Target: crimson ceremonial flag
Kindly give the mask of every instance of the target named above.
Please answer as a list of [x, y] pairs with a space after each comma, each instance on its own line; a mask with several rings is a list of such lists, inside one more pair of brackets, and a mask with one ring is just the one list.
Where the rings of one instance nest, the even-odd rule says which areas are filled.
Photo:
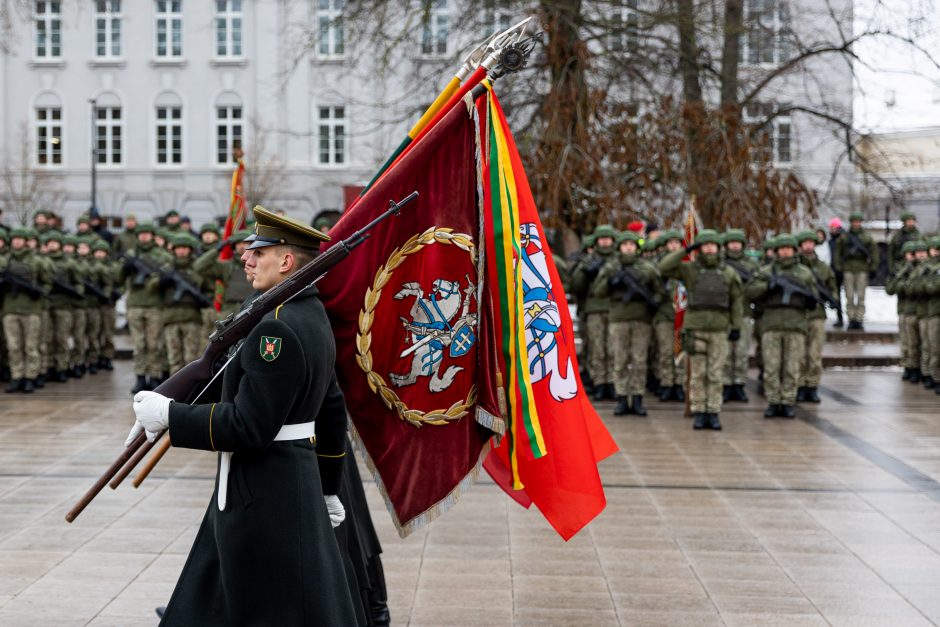
[[516, 361], [519, 368], [518, 385], [507, 388], [510, 421], [506, 437], [488, 456], [483, 467], [510, 496], [527, 508], [532, 502], [566, 541], [603, 510], [606, 500], [596, 464], [618, 449], [585, 393], [579, 377], [572, 324], [567, 301], [512, 134], [495, 94], [490, 90], [488, 102], [480, 106], [486, 129], [484, 203], [486, 211], [487, 266], [494, 297], [503, 311], [516, 309], [520, 323], [514, 329], [510, 322], [515, 316], [503, 314], [496, 321], [496, 336], [503, 339], [507, 371], [514, 370], [507, 362]]
[[380, 223], [346, 263], [319, 281], [321, 295], [330, 317], [337, 346], [336, 369], [355, 431], [402, 537], [447, 510], [474, 475], [494, 433], [503, 431], [498, 392], [501, 381], [494, 347], [491, 306], [485, 283], [480, 227], [482, 222], [478, 193], [479, 143], [475, 109], [462, 103], [455, 107], [338, 221], [329, 233], [333, 242], [340, 241], [386, 210], [389, 202], [419, 191], [419, 197], [394, 218]]

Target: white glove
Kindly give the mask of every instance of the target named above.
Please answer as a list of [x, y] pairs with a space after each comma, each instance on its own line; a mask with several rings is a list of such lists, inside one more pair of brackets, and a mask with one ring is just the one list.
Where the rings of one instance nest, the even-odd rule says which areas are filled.
[[332, 527], [334, 528], [338, 527], [345, 519], [345, 509], [337, 495], [325, 495], [325, 500]]
[[159, 433], [169, 428], [169, 406], [174, 400], [160, 394], [149, 391], [141, 391], [135, 395], [133, 408], [136, 416], [136, 420], [125, 442], [125, 446], [129, 446], [139, 435], [142, 431], [146, 432], [148, 441], [153, 442]]

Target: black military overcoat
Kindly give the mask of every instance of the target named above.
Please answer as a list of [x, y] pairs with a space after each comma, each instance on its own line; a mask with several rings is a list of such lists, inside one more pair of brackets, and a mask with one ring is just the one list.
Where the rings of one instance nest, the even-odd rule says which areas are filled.
[[309, 440], [273, 442], [282, 425], [307, 422], [317, 416], [317, 437], [329, 429], [345, 432], [345, 420], [333, 411], [320, 411], [338, 391], [333, 375], [335, 346], [327, 316], [313, 287], [268, 315], [248, 335], [224, 373], [220, 403], [189, 405], [174, 402], [170, 407], [170, 438], [174, 446], [232, 453], [225, 510], [218, 510], [219, 479], [189, 556], [160, 625], [288, 625], [345, 626], [357, 623], [343, 565], [325, 506], [314, 443]]

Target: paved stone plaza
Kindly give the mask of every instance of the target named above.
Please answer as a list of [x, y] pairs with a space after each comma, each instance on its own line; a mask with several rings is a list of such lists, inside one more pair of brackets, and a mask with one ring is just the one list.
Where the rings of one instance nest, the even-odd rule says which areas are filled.
[[[822, 406], [801, 409], [798, 420], [764, 420], [759, 399], [725, 408], [723, 432], [693, 432], [676, 405], [651, 401], [649, 418], [613, 418], [611, 403], [598, 408], [624, 452], [601, 465], [609, 506], [595, 522], [568, 543], [562, 542], [536, 512], [522, 510], [485, 478], [452, 511], [409, 539], [399, 540], [374, 485], [365, 488], [382, 541], [394, 625], [643, 625], [927, 625], [940, 623], [940, 396], [903, 382], [896, 371], [830, 371], [825, 374]], [[33, 397], [0, 395], [0, 625], [156, 625], [153, 607], [167, 602], [212, 491], [215, 456], [173, 449], [141, 489], [106, 490], [72, 526], [62, 520], [66, 510], [114, 458], [132, 421], [128, 362], [119, 362], [117, 371], [49, 387]]]

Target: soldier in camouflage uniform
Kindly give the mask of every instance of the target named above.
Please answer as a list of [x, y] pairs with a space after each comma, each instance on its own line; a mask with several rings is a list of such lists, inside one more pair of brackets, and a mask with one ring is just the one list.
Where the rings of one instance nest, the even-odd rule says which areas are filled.
[[218, 250], [211, 250], [204, 253], [197, 259], [193, 265], [194, 272], [201, 276], [205, 284], [214, 285], [215, 281], [222, 281], [224, 288], [221, 311], [217, 313], [213, 321], [224, 318], [239, 311], [244, 301], [256, 292], [247, 278], [241, 258], [249, 244], [245, 239], [254, 234], [248, 230], [242, 230], [233, 234], [230, 241], [234, 248], [233, 257], [225, 261], [220, 261]]
[[194, 253], [197, 257], [204, 252], [217, 248], [221, 236], [221, 232], [217, 224], [209, 222], [202, 225], [199, 230], [199, 244]]
[[756, 274], [745, 288], [745, 294], [748, 299], [761, 302], [763, 306], [763, 316], [761, 321], [762, 337], [761, 341], [764, 363], [764, 387], [769, 404], [763, 415], [768, 418], [779, 416], [789, 418], [795, 417], [795, 406], [801, 366], [804, 362], [807, 324], [806, 313], [814, 308], [818, 299], [812, 274], [809, 269], [801, 264], [796, 253], [797, 248], [796, 239], [788, 234], [775, 237], [775, 259]]
[[[80, 343], [83, 351], [79, 356], [79, 370], [83, 375], [86, 371], [90, 374], [96, 374], [99, 355], [101, 349], [99, 345], [102, 321], [100, 313], [100, 299], [93, 291], [86, 287], [82, 307], [84, 311], [85, 323], [85, 339]], [[98, 273], [99, 266], [95, 263], [91, 248], [93, 241], [99, 238], [92, 236], [80, 237], [76, 247], [77, 258], [83, 277], [83, 281], [98, 289], [99, 280]]]
[[916, 241], [922, 239], [920, 232], [917, 227], [916, 222], [916, 216], [911, 212], [902, 212], [900, 217], [903, 223], [902, 228], [895, 233], [891, 238], [888, 244], [887, 251], [887, 262], [889, 275], [894, 274], [903, 263], [903, 247], [906, 242], [911, 241]]
[[[40, 360], [39, 374], [35, 380], [35, 387], [39, 389], [44, 387], [46, 381], [52, 374], [52, 344], [54, 331], [53, 324], [52, 302], [50, 298], [43, 298], [42, 303], [42, 309], [40, 327], [40, 340], [39, 344]], [[44, 275], [48, 277], [54, 276], [55, 268], [53, 263], [46, 253], [49, 234], [54, 232], [47, 228], [42, 234], [36, 229], [31, 229], [31, 233], [36, 233], [39, 240], [37, 263], [42, 264]], [[51, 289], [56, 292], [54, 284]]]
[[913, 241], [908, 241], [902, 246], [903, 262], [895, 266], [895, 272], [889, 276], [885, 286], [887, 294], [896, 296], [899, 325], [899, 339], [901, 347], [901, 364], [903, 368], [902, 380], [909, 381], [916, 371], [919, 371], [920, 357], [920, 347], [915, 305], [913, 301], [905, 296], [902, 292], [908, 279], [917, 266], [914, 251], [917, 244]]
[[102, 239], [97, 239], [92, 246], [94, 262], [99, 286], [102, 292], [109, 297], [106, 302], [99, 300], [99, 309], [101, 320], [100, 336], [97, 343], [99, 350], [97, 365], [98, 369], [113, 370], [113, 361], [115, 354], [114, 340], [115, 322], [114, 294], [118, 287], [118, 275], [119, 271], [115, 263], [109, 256], [110, 248], [107, 242]]
[[[745, 387], [748, 373], [750, 344], [753, 327], [752, 309], [750, 302], [744, 300], [740, 338], [732, 343], [729, 339], [729, 357], [726, 359], [722, 377], [723, 381], [723, 401], [749, 402]], [[723, 234], [722, 239], [724, 246], [724, 263], [737, 273], [743, 285], [756, 273], [760, 266], [758, 262], [744, 253], [747, 241], [745, 231], [738, 229], [730, 229]]]
[[638, 255], [639, 237], [636, 233], [628, 231], [620, 234], [617, 240], [618, 254], [607, 261], [595, 280], [592, 289], [592, 296], [603, 299], [609, 299], [610, 305], [608, 317], [609, 339], [607, 343], [612, 353], [612, 367], [617, 404], [614, 415], [625, 415], [629, 413], [644, 416], [648, 414], [643, 405], [643, 391], [645, 386], [652, 317], [663, 297], [661, 280], [654, 266], [643, 260]]
[[[28, 229], [18, 228], [10, 232], [11, 250], [5, 261], [5, 271], [8, 276], [2, 307], [2, 320], [10, 363], [12, 379], [6, 391], [10, 393], [20, 391], [31, 394], [35, 389], [35, 380], [40, 372], [40, 355], [39, 350], [41, 317], [43, 309], [42, 300], [49, 290], [49, 277], [46, 272], [46, 266], [39, 259], [38, 254], [29, 249], [26, 242], [30, 234]], [[17, 283], [12, 283], [15, 276]]]
[[850, 229], [842, 233], [837, 240], [833, 265], [835, 271], [844, 273], [844, 282], [846, 294], [846, 312], [849, 319], [848, 330], [862, 330], [865, 311], [865, 291], [868, 285], [869, 275], [874, 273], [878, 268], [879, 256], [878, 248], [871, 236], [864, 232], [862, 227], [863, 215], [857, 212], [850, 215]]
[[[72, 365], [67, 372], [68, 377], [79, 378], [84, 377], [85, 371], [84, 356], [86, 348], [88, 319], [86, 310], [87, 306], [85, 293], [82, 289], [82, 298], [72, 301], [72, 338], [70, 356], [69, 360]], [[79, 260], [77, 252], [78, 243], [80, 238], [74, 235], [64, 235], [62, 239], [63, 256], [74, 263], [77, 275], [81, 281], [87, 278], [87, 269], [84, 262]]]
[[[721, 375], [727, 355], [728, 340], [737, 341], [740, 337], [743, 305], [741, 283], [737, 273], [723, 263], [720, 254], [720, 236], [715, 230], [705, 229], [700, 232], [692, 245], [668, 254], [660, 261], [658, 269], [663, 276], [675, 278], [682, 281], [688, 291], [688, 306], [683, 319], [683, 347], [689, 358], [690, 380], [689, 397], [694, 429], [722, 429], [719, 417], [722, 401]], [[683, 263], [682, 259], [686, 254], [698, 250], [692, 262]]]
[[586, 293], [584, 308], [589, 349], [588, 358], [594, 385], [594, 400], [614, 400], [616, 395], [613, 384], [612, 365], [607, 343], [609, 334], [608, 315], [610, 304], [608, 299], [595, 296], [589, 291], [604, 264], [614, 256], [617, 233], [610, 225], [599, 225], [594, 232], [594, 251], [580, 263], [574, 272], [573, 281], [575, 293]]
[[113, 243], [113, 250], [115, 255], [119, 256], [126, 253], [131, 250], [136, 246], [137, 240], [136, 232], [138, 224], [135, 214], [127, 214], [124, 219], [125, 231], [114, 236]]
[[[196, 297], [179, 289], [177, 283], [167, 276], [158, 279], [162, 296], [163, 308], [164, 335], [170, 374], [174, 373], [190, 362], [198, 358], [204, 346], [206, 340], [201, 327], [200, 303]], [[171, 236], [174, 258], [166, 270], [178, 272], [181, 278], [199, 290], [203, 279], [193, 271], [193, 250], [197, 244], [196, 240], [188, 234], [180, 232]]]
[[928, 243], [930, 259], [932, 270], [925, 279], [925, 293], [928, 298], [928, 321], [927, 330], [931, 352], [928, 362], [931, 377], [934, 382], [934, 393], [940, 396], [940, 236], [934, 236]]
[[[685, 402], [685, 396], [686, 362], [685, 358], [677, 359], [675, 352], [676, 348], [675, 331], [676, 300], [685, 289], [681, 281], [675, 278], [660, 277], [663, 284], [663, 299], [653, 319], [656, 349], [656, 375], [659, 381], [659, 400]], [[682, 234], [674, 230], [667, 230], [661, 234], [659, 240], [662, 244], [666, 254], [683, 249]]]
[[56, 231], [49, 231], [46, 237], [46, 257], [52, 264], [52, 273], [53, 287], [50, 297], [52, 324], [52, 338], [50, 351], [52, 372], [50, 374], [50, 380], [62, 383], [66, 382], [72, 366], [70, 340], [73, 336], [74, 322], [73, 311], [77, 297], [66, 289], [56, 287], [57, 283], [71, 289], [80, 294], [83, 292], [78, 267], [74, 259], [64, 253], [62, 249], [63, 235]]
[[[140, 224], [137, 229], [138, 242], [135, 248], [130, 251], [121, 268], [120, 279], [126, 284], [127, 302], [127, 319], [134, 345], [134, 368], [137, 381], [131, 393], [154, 389], [162, 380], [164, 355], [162, 337], [163, 324], [161, 307], [163, 303], [160, 293], [148, 279], [159, 274], [158, 269], [173, 261], [168, 253], [157, 246], [154, 236], [155, 229], [152, 224]], [[138, 258], [144, 263], [136, 268], [132, 258]]]
[[934, 383], [930, 368], [930, 361], [932, 349], [929, 332], [929, 306], [930, 298], [927, 291], [927, 285], [934, 268], [929, 256], [929, 248], [927, 243], [922, 240], [914, 241], [914, 252], [916, 267], [910, 274], [901, 291], [913, 303], [912, 307], [916, 321], [920, 358], [917, 364], [917, 369], [910, 379], [912, 383], [922, 383], [929, 389], [934, 388]]
[[815, 232], [807, 230], [797, 234], [797, 241], [801, 262], [812, 272], [814, 284], [821, 295], [815, 307], [807, 313], [807, 326], [805, 359], [802, 370], [800, 384], [797, 391], [797, 402], [819, 403], [818, 389], [821, 379], [823, 366], [822, 352], [826, 337], [826, 302], [822, 297], [823, 289], [838, 303], [836, 278], [834, 273], [829, 265], [817, 257], [815, 251], [817, 240]]

